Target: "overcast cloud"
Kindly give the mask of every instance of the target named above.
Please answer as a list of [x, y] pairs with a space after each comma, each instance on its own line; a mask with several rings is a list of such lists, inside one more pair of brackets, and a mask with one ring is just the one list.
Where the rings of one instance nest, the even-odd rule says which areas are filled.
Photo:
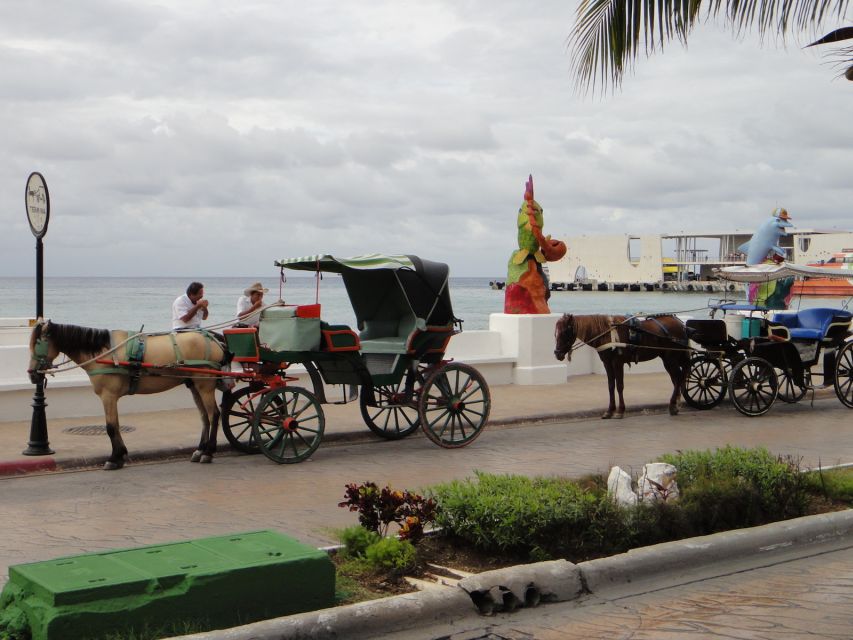
[[567, 40], [577, 3], [543, 0], [534, 4], [500, 0], [330, 2], [178, 0], [36, 1], [0, 4], [0, 128], [4, 148], [0, 168], [0, 274], [19, 277], [34, 273], [34, 241], [26, 222], [23, 195], [27, 175], [36, 169], [45, 176], [51, 195], [51, 222], [45, 241], [45, 275], [263, 275], [279, 257], [317, 253], [412, 253], [450, 263], [454, 276], [502, 276], [515, 242], [515, 219], [528, 173], [534, 174], [537, 199], [545, 210], [545, 232], [558, 236], [583, 233], [696, 232], [755, 228], [776, 206], [786, 206], [798, 227], [853, 229], [851, 168], [853, 83], [837, 79], [818, 51], [760, 43], [756, 35], [737, 40], [713, 24], [698, 28], [687, 52], [677, 45], [639, 64], [620, 92], [602, 99], [573, 95]]

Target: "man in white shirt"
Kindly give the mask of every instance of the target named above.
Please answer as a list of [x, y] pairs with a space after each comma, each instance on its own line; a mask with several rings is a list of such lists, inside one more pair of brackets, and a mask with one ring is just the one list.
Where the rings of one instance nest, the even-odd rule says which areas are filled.
[[263, 305], [263, 296], [269, 290], [263, 287], [259, 281], [244, 290], [243, 295], [238, 299], [237, 306], [237, 317], [240, 323], [249, 326], [258, 326], [260, 314], [260, 310]]
[[177, 298], [172, 305], [172, 326], [175, 330], [200, 328], [202, 321], [208, 319], [208, 302], [204, 297], [204, 285], [199, 282], [192, 282], [188, 287], [185, 294]]

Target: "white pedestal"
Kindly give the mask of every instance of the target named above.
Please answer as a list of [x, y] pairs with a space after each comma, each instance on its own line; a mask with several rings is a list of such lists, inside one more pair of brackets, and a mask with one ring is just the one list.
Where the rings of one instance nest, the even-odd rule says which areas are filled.
[[490, 315], [490, 330], [500, 333], [502, 354], [515, 356], [516, 364], [513, 370], [513, 384], [524, 385], [563, 384], [567, 381], [568, 370], [565, 363], [557, 361], [554, 355], [554, 334], [555, 324], [562, 314], [509, 314], [498, 313]]

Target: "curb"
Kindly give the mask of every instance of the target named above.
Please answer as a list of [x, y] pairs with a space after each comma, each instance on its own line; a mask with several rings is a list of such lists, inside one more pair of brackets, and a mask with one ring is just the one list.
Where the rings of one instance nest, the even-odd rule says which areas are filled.
[[[0, 462], [0, 477], [51, 471], [70, 471], [101, 467], [108, 460], [108, 455], [89, 457], [57, 458], [51, 456], [45, 456], [39, 461], [27, 458]], [[599, 417], [601, 410], [583, 410], [579, 411], [556, 412], [504, 418], [490, 420], [486, 426], [503, 427], [525, 424], [543, 424], [564, 421], [580, 420]], [[172, 449], [152, 449], [135, 451], [130, 457], [128, 464], [176, 459], [187, 458], [195, 451], [195, 447], [179, 447]], [[386, 442], [386, 440], [376, 435], [365, 427], [364, 431], [351, 431], [325, 434], [322, 441], [326, 444], [347, 444], [371, 442]], [[668, 410], [668, 404], [645, 404], [632, 407], [626, 411], [626, 416], [655, 414]], [[218, 445], [218, 455], [241, 455], [226, 442]], [[419, 430], [408, 437], [425, 437]]]
[[0, 461], [0, 476], [4, 476], [21, 475], [43, 471], [53, 471], [57, 469], [57, 463], [55, 459], [47, 457], [41, 457], [39, 458], [26, 458], [7, 461]]
[[848, 539], [853, 545], [853, 509], [844, 511], [803, 517], [747, 529], [725, 532], [637, 549], [615, 556], [575, 564], [565, 561], [553, 561], [516, 566], [475, 575], [460, 582], [460, 589], [448, 588], [437, 591], [424, 591], [264, 621], [233, 628], [176, 637], [170, 640], [298, 640], [310, 638], [345, 638], [356, 640], [380, 637], [391, 630], [398, 633], [439, 624], [458, 624], [462, 619], [549, 602], [571, 601], [588, 594], [596, 595], [613, 588], [621, 588], [670, 575], [669, 588], [686, 580], [687, 574], [706, 569], [706, 578], [732, 573], [732, 561], [749, 559], [751, 567], [763, 566], [796, 549]]

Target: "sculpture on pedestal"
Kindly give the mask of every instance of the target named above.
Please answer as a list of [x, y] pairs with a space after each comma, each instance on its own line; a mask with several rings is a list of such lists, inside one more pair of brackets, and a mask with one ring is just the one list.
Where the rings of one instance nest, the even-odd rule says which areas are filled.
[[[780, 236], [788, 235], [784, 228], [792, 226], [789, 215], [786, 209], [780, 208], [773, 211], [770, 219], [765, 221], [756, 231], [748, 242], [740, 246], [739, 250], [747, 253], [746, 265], [763, 264], [776, 264], [785, 260], [785, 251], [778, 246]], [[750, 303], [757, 306], [780, 310], [787, 309], [792, 296], [793, 276], [760, 283], [751, 283], [747, 285], [747, 297]]]
[[524, 200], [517, 217], [518, 236], [518, 249], [514, 251], [509, 261], [505, 293], [505, 303], [504, 312], [508, 314], [546, 314], [551, 312], [547, 302], [550, 295], [549, 283], [542, 266], [545, 262], [558, 260], [566, 254], [566, 245], [562, 241], [554, 240], [542, 234], [543, 220], [543, 210], [534, 198], [533, 180], [531, 174], [526, 184]]

